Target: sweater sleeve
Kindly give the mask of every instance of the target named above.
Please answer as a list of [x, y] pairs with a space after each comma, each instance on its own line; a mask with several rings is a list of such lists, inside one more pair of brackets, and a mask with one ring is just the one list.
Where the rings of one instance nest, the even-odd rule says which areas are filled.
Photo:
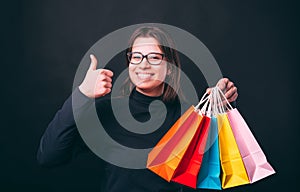
[[[79, 150], [80, 146], [83, 148], [84, 144], [79, 135], [74, 118], [74, 114], [79, 116], [83, 111], [93, 103], [93, 100], [87, 97], [80, 92], [77, 87], [72, 94], [64, 103], [62, 107], [55, 115], [53, 119], [49, 124], [46, 130], [41, 138], [39, 147], [37, 153], [37, 160], [40, 165], [49, 167], [50, 166], [55, 166], [63, 164], [69, 162], [72, 158], [75, 152]], [[72, 98], [76, 102], [72, 107]]]

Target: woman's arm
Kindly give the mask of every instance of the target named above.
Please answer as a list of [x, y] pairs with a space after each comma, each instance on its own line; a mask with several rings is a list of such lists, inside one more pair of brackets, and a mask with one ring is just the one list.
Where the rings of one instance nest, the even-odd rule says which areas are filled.
[[[65, 102], [62, 107], [55, 115], [53, 119], [49, 124], [41, 139], [37, 154], [37, 159], [39, 164], [43, 166], [54, 166], [62, 164], [69, 162], [72, 158], [75, 152], [79, 150], [80, 146], [85, 146], [81, 139], [75, 123], [73, 112], [73, 107], [77, 115], [80, 115], [80, 111], [83, 111], [93, 103], [93, 100], [87, 97], [80, 92], [77, 87], [72, 94]], [[75, 99], [76, 103], [72, 107], [72, 99]]]
[[[111, 92], [112, 80], [113, 72], [109, 70], [105, 69], [97, 69], [97, 60], [94, 55], [90, 55], [91, 63], [89, 68], [83, 81], [79, 87], [75, 89], [72, 95], [67, 99], [62, 107], [56, 114], [53, 120], [51, 121], [41, 139], [39, 149], [38, 147], [37, 159], [40, 164], [46, 166], [52, 166], [62, 164], [67, 162], [71, 160], [74, 153], [74, 151], [78, 150], [78, 143], [84, 146], [77, 129], [76, 126], [73, 113], [80, 116], [81, 112], [84, 112], [93, 102], [95, 98], [99, 98]], [[72, 98], [74, 102], [76, 101], [72, 107]]]

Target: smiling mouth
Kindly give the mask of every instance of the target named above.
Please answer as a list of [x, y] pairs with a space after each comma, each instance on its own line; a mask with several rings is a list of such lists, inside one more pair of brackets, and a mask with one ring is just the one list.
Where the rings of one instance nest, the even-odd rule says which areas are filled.
[[154, 73], [136, 73], [136, 75], [137, 75], [139, 79], [144, 80], [148, 80], [152, 78], [153, 75], [154, 77]]

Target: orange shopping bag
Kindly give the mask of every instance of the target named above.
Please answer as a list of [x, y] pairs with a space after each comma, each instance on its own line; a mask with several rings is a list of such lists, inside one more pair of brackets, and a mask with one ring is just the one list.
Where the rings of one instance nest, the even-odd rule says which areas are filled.
[[199, 126], [196, 134], [195, 134], [193, 139], [191, 143], [183, 157], [179, 165], [175, 171], [172, 181], [194, 188], [196, 188], [198, 174], [202, 163], [202, 159], [205, 151], [206, 141], [207, 141], [208, 133], [210, 122], [210, 118], [206, 116], [203, 116], [203, 119]]
[[166, 180], [169, 181], [171, 180], [175, 172], [175, 171], [191, 143], [204, 117], [198, 113], [198, 107], [203, 101], [203, 97], [196, 107], [192, 106], [182, 115], [164, 136], [151, 151], [148, 155], [147, 168]]

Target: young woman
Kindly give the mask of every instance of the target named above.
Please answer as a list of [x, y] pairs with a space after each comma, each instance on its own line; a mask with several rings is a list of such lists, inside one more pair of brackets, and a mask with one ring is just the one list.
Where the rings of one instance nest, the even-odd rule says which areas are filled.
[[[133, 117], [138, 121], [144, 122], [150, 119], [149, 106], [153, 101], [158, 100], [164, 102], [167, 112], [165, 120], [161, 126], [152, 133], [144, 134], [137, 134], [124, 129], [115, 119], [111, 106], [110, 99], [98, 99], [111, 92], [113, 71], [105, 69], [97, 69], [97, 60], [95, 56], [91, 54], [91, 64], [82, 83], [72, 94], [57, 113], [49, 125], [41, 139], [40, 145], [37, 156], [39, 163], [46, 166], [54, 166], [69, 162], [73, 157], [74, 154], [79, 152], [89, 150], [81, 139], [77, 129], [72, 110], [72, 97], [76, 97], [81, 102], [81, 106], [93, 105], [94, 98], [96, 100], [96, 106], [99, 119], [107, 132], [113, 139], [122, 144], [134, 148], [151, 148], [156, 144], [180, 116], [182, 111], [178, 95], [181, 94], [180, 89], [180, 77], [179, 75], [180, 63], [177, 51], [170, 48], [174, 45], [173, 41], [165, 32], [158, 28], [154, 27], [141, 27], [134, 32], [129, 42], [129, 47], [126, 52], [129, 71], [129, 77], [124, 86], [124, 94], [130, 94], [129, 101], [129, 107]], [[122, 168], [104, 161], [103, 166], [104, 174], [102, 184], [102, 191], [168, 191], [182, 191], [183, 186], [172, 182], [169, 183], [147, 169], [130, 169]], [[231, 102], [235, 101], [238, 95], [237, 90], [233, 83], [226, 78], [219, 80], [219, 85], [225, 92], [226, 97]], [[122, 101], [123, 97], [115, 98]]]

